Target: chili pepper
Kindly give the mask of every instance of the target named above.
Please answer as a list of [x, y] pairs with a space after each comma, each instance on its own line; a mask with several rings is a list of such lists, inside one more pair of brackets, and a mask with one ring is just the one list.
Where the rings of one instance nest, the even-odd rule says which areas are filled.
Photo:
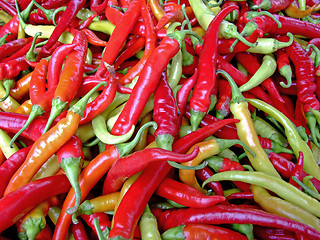
[[248, 238], [245, 236], [235, 231], [223, 227], [206, 224], [202, 224], [198, 223], [200, 224], [190, 224], [182, 225], [175, 227], [171, 228], [164, 232], [161, 236], [163, 240], [167, 240], [176, 239], [179, 235], [179, 239], [212, 239], [223, 240], [221, 239], [230, 240], [236, 239], [243, 240]]
[[[83, 200], [87, 195], [92, 188], [102, 177], [110, 168], [113, 163], [118, 159], [123, 156], [129, 154], [136, 144], [139, 138], [141, 133], [145, 127], [149, 126], [152, 123], [150, 123], [140, 128], [135, 137], [131, 142], [114, 145], [112, 145], [89, 162], [89, 163], [82, 171], [79, 177], [79, 183], [81, 190], [81, 200]], [[75, 194], [73, 190], [71, 190], [66, 197], [62, 208], [62, 212], [59, 217], [54, 234], [53, 239], [58, 239], [65, 238], [67, 229], [71, 221], [72, 215], [70, 215], [65, 212], [75, 201]]]
[[276, 61], [273, 55], [268, 54], [263, 56], [262, 63], [261, 65], [253, 75], [248, 82], [241, 86], [239, 87], [240, 91], [246, 91], [253, 88], [257, 86], [267, 79], [273, 75], [276, 69]]
[[170, 178], [165, 178], [160, 184], [155, 192], [158, 195], [165, 198], [188, 207], [193, 207], [198, 208], [211, 206], [225, 200], [225, 197], [217, 195], [211, 196], [207, 196], [195, 189], [187, 185], [177, 181]]
[[68, 191], [70, 187], [68, 180], [64, 175], [54, 176], [45, 178], [31, 182], [19, 189], [7, 195], [1, 199], [2, 212], [6, 214], [1, 219], [0, 224], [1, 228], [1, 232], [13, 224], [35, 206], [49, 197]]
[[177, 113], [177, 109], [176, 102], [174, 97], [173, 92], [167, 80], [167, 74], [165, 70], [161, 76], [159, 84], [154, 93], [154, 105], [153, 118], [155, 122], [156, 122], [158, 126], [154, 134], [158, 147], [169, 150], [173, 149], [172, 148], [172, 144], [176, 135], [178, 130], [177, 125], [178, 118]]
[[54, 89], [58, 86], [60, 75], [60, 69], [62, 68], [65, 57], [76, 47], [76, 44], [64, 44], [59, 47], [52, 53], [48, 66], [47, 80], [48, 84], [48, 89]]
[[293, 179], [293, 176], [297, 178], [298, 180], [302, 181], [302, 175], [303, 167], [304, 157], [302, 152], [300, 150], [299, 155], [299, 156], [296, 164], [291, 174], [291, 176], [289, 182], [291, 184], [296, 187], [300, 190], [302, 190], [302, 187], [297, 184]]
[[[294, 204], [302, 208], [316, 216], [319, 215], [317, 208], [318, 203], [315, 199], [304, 193], [295, 187], [281, 179], [271, 176], [261, 172], [241, 171], [231, 171], [227, 172], [218, 173], [212, 176], [211, 179], [206, 180], [207, 182], [212, 181], [230, 180], [235, 181], [233, 180], [245, 182], [269, 189], [285, 200]], [[205, 182], [202, 184], [204, 185], [207, 183]], [[292, 197], [295, 196], [295, 198]]]
[[268, 149], [276, 153], [284, 152], [286, 153], [293, 154], [292, 150], [289, 149], [284, 147], [272, 140], [267, 138], [264, 138], [258, 135], [259, 141], [261, 145], [264, 149]]
[[153, 22], [150, 14], [148, 10], [147, 11], [147, 6], [143, 3], [142, 2], [141, 10], [141, 14], [143, 21], [145, 25], [146, 39], [146, 43], [145, 50], [143, 56], [137, 64], [131, 68], [130, 68], [128, 72], [124, 77], [119, 80], [119, 83], [124, 85], [131, 82], [134, 78], [135, 77], [139, 75], [147, 60], [155, 48], [157, 39], [156, 38], [156, 34], [155, 34]]
[[2, 197], [4, 191], [7, 184], [14, 173], [24, 161], [31, 147], [30, 145], [29, 147], [20, 149], [16, 153], [12, 155], [2, 164], [1, 163], [0, 169], [1, 175], [0, 173], [1, 179], [1, 183], [2, 181], [0, 193], [1, 197]]
[[7, 1], [1, 0], [0, 3], [0, 7], [7, 13], [13, 17], [14, 16], [17, 14], [16, 9], [9, 3]]
[[[171, 67], [169, 72], [168, 81], [169, 84], [171, 88], [173, 88], [177, 85], [180, 80], [182, 76], [182, 72], [183, 58], [182, 50], [180, 49], [175, 55], [172, 59], [171, 63]], [[168, 28], [167, 31], [169, 34], [172, 33], [171, 28]], [[183, 40], [181, 43], [181, 48], [183, 48]]]
[[103, 54], [102, 60], [103, 64], [100, 64], [97, 72], [102, 76], [105, 72], [106, 69], [105, 64], [112, 66], [119, 52], [131, 30], [140, 15], [141, 1], [135, 0], [129, 5], [127, 10], [124, 14], [120, 21], [116, 26], [112, 33], [104, 50], [104, 52], [109, 54]]
[[253, 195], [251, 191], [249, 192], [236, 192], [231, 194], [227, 196], [226, 201], [228, 201], [242, 199], [252, 200], [253, 199]]
[[[160, 80], [160, 76], [165, 68], [168, 64], [169, 60], [178, 52], [180, 44], [173, 36], [173, 38], [169, 37], [164, 38], [159, 45], [151, 54], [147, 60], [144, 67], [140, 74], [138, 81], [135, 86], [123, 110], [112, 128], [111, 133], [115, 135], [120, 135], [126, 133], [134, 124], [135, 126], [138, 121], [141, 113], [147, 101], [156, 88]], [[157, 68], [153, 68], [155, 64], [157, 64]]]
[[[320, 30], [319, 26], [313, 23], [304, 21], [286, 16], [282, 16], [278, 14], [273, 14], [272, 16], [279, 21], [277, 21], [271, 20], [270, 16], [262, 15], [267, 12], [264, 11], [260, 13], [256, 12], [247, 12], [241, 20], [247, 25], [243, 30], [243, 35], [250, 35], [256, 28], [261, 29], [264, 33], [285, 35], [289, 32], [295, 35], [300, 35], [311, 39], [319, 37]], [[279, 28], [278, 22], [282, 26]], [[248, 22], [253, 22], [249, 24]]]
[[63, 111], [66, 106], [74, 97], [81, 83], [82, 78], [84, 71], [84, 66], [87, 50], [88, 49], [86, 37], [81, 31], [77, 31], [73, 41], [73, 43], [78, 44], [74, 49], [67, 57], [64, 68], [62, 70], [59, 81], [54, 94], [54, 98], [52, 100], [52, 107], [50, 113], [47, 124], [44, 131], [45, 133], [50, 127], [50, 126], [56, 117]]
[[[235, 67], [231, 64], [229, 63], [225, 60], [219, 55], [218, 56], [218, 68], [223, 70], [230, 74], [231, 77], [235, 80], [238, 85], [242, 85], [246, 83], [248, 81], [248, 77]], [[269, 96], [266, 93], [260, 86], [258, 86], [248, 91], [258, 98], [270, 104], [272, 104], [273, 103]]]
[[[111, 226], [111, 222], [108, 215], [106, 213], [102, 212], [98, 213], [94, 213], [90, 215], [81, 215], [82, 218], [91, 229], [97, 234], [97, 232], [94, 223], [94, 219], [97, 219], [99, 223], [101, 230], [104, 233], [108, 233], [109, 230], [108, 230]], [[106, 235], [105, 237], [107, 237]]]
[[244, 144], [248, 145], [255, 154], [255, 156], [248, 155], [250, 161], [252, 165], [257, 171], [261, 171], [276, 177], [280, 177], [279, 175], [272, 165], [268, 158], [259, 141], [257, 134], [255, 130], [253, 121], [252, 121], [250, 113], [248, 110], [248, 104], [245, 98], [241, 94], [239, 89], [231, 77], [225, 72], [220, 71], [219, 69], [219, 73], [223, 74], [227, 79], [231, 86], [232, 92], [232, 98], [230, 104], [230, 109], [233, 114], [235, 118], [240, 120], [240, 122], [236, 123], [237, 131], [240, 140], [244, 142]]
[[163, 8], [160, 3], [160, 1], [156, 0], [151, 0], [149, 4], [150, 5], [150, 9], [155, 17], [158, 21], [162, 18], [161, 17], [165, 15], [165, 12]]
[[290, 0], [283, 0], [279, 1], [269, 0], [263, 0], [257, 5], [252, 6], [252, 9], [257, 10], [255, 9], [259, 9], [268, 10], [268, 12], [275, 13], [276, 13], [285, 9], [294, 1]]
[[[204, 38], [204, 42], [200, 53], [198, 67], [198, 73], [197, 80], [193, 89], [192, 97], [190, 99], [190, 115], [190, 121], [193, 131], [196, 130], [202, 119], [209, 109], [211, 102], [211, 98], [212, 92], [216, 87], [216, 61], [218, 38], [219, 28], [223, 20], [229, 13], [237, 8], [236, 6], [229, 6], [229, 7], [222, 9], [212, 21], [207, 29], [206, 34]], [[211, 39], [215, 39], [214, 43]]]
[[278, 228], [276, 228], [264, 227], [255, 225], [253, 229], [254, 235], [259, 238], [263, 240], [279, 239], [280, 240], [294, 240], [296, 239], [296, 235], [293, 232], [286, 230]]
[[148, 240], [149, 239], [160, 240], [162, 239], [159, 232], [157, 225], [157, 221], [156, 217], [152, 214], [150, 210], [149, 205], [147, 205], [140, 219], [139, 224], [140, 229], [141, 233], [141, 238], [144, 239]]
[[303, 152], [304, 158], [304, 169], [306, 172], [319, 179], [319, 167], [318, 167], [310, 149], [307, 144], [303, 141], [298, 132], [296, 128], [290, 120], [286, 117], [282, 113], [271, 106], [260, 101], [256, 99], [248, 99], [248, 102], [257, 108], [272, 116], [275, 119], [281, 123], [285, 129], [286, 134], [289, 144], [297, 157], [300, 150]]
[[84, 6], [85, 2], [86, 1], [80, 0], [73, 0], [69, 2], [66, 9], [62, 15], [59, 22], [55, 28], [52, 34], [46, 43], [43, 47], [43, 52], [49, 51], [49, 50], [59, 38], [61, 35], [66, 29], [69, 24], [75, 19], [76, 15], [80, 9]]
[[10, 41], [0, 46], [0, 50], [2, 53], [0, 59], [1, 60], [2, 60], [9, 56], [13, 54], [32, 41], [32, 38], [20, 38], [22, 39], [18, 39]]
[[82, 203], [81, 204], [78, 209], [74, 214], [72, 218], [72, 222], [76, 223], [79, 221], [75, 218], [79, 215], [85, 214], [88, 215], [99, 212], [105, 212], [114, 210], [117, 202], [119, 198], [120, 192], [114, 192], [112, 193], [106, 194], [87, 200], [86, 200]]
[[6, 37], [6, 41], [9, 42], [16, 39], [18, 34], [19, 23], [19, 19], [17, 15], [15, 15], [11, 20], [2, 27], [1, 26], [0, 33], [0, 37], [2, 37], [6, 35], [6, 34], [10, 34]]
[[89, 43], [95, 46], [100, 46], [105, 47], [107, 43], [107, 42], [102, 40], [99, 38], [98, 37], [94, 32], [89, 29], [85, 28], [87, 29], [82, 29], [81, 31], [85, 34], [87, 39]]
[[[202, 181], [204, 181], [213, 175], [214, 173], [206, 166], [205, 168], [197, 170], [196, 173], [196, 177], [200, 179]], [[207, 185], [213, 190], [216, 195], [220, 195], [223, 196], [223, 190], [221, 184], [218, 182], [211, 182]]]
[[11, 60], [10, 60], [7, 62], [0, 63], [0, 79], [9, 78], [13, 78], [17, 76], [20, 72], [25, 70], [28, 69], [29, 65], [25, 60], [24, 56]]
[[66, 142], [73, 136], [77, 129], [82, 114], [89, 97], [100, 85], [98, 85], [94, 88], [86, 95], [73, 106], [69, 109], [66, 117], [61, 119], [51, 130], [46, 133], [42, 135], [37, 140], [33, 145], [23, 165], [22, 164], [17, 172], [12, 177], [5, 191], [5, 195], [29, 182], [35, 173], [48, 158], [54, 153]]
[[[119, 158], [112, 166], [108, 172], [107, 176], [104, 182], [103, 191], [103, 195], [118, 190], [121, 186], [125, 179], [141, 171], [150, 163], [157, 161], [166, 160], [166, 161], [183, 162], [189, 161], [195, 158], [200, 150], [198, 148], [194, 148], [189, 154], [185, 155], [174, 153], [169, 150], [154, 148], [146, 148], [146, 149], [136, 152], [124, 157]], [[124, 166], [132, 166], [129, 168]]]
[[72, 224], [71, 226], [71, 230], [72, 234], [75, 239], [76, 240], [89, 240], [89, 238], [86, 230], [82, 222], [83, 221], [80, 221], [76, 224]]
[[158, 219], [161, 229], [167, 230], [174, 227], [184, 224], [202, 223], [203, 224], [215, 224], [238, 223], [250, 223], [261, 226], [276, 227], [292, 231], [293, 232], [302, 232], [311, 238], [318, 237], [319, 232], [312, 228], [306, 225], [289, 219], [265, 212], [261, 210], [233, 205], [215, 205], [205, 209], [196, 209], [192, 208], [175, 210], [170, 210], [159, 213], [153, 212]]
[[265, 211], [281, 216], [286, 217], [295, 221], [303, 223], [310, 226], [319, 231], [319, 226], [317, 223], [319, 219], [305, 210], [289, 202], [277, 197], [271, 195], [263, 188], [255, 185], [251, 185], [252, 192], [255, 200]]

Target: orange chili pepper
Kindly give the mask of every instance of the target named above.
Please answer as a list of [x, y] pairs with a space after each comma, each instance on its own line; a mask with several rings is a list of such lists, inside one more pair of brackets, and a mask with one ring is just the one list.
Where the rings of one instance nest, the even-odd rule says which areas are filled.
[[29, 89], [31, 77], [33, 73], [34, 72], [31, 72], [29, 73], [17, 81], [16, 82], [14, 87], [10, 90], [10, 94], [14, 99], [18, 101], [20, 100], [29, 93]]

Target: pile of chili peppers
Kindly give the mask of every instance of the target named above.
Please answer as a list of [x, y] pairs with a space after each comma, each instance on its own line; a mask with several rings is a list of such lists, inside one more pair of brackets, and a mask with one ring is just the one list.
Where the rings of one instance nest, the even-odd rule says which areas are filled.
[[77, 240], [96, 239], [189, 239], [310, 240], [320, 239], [320, 175], [319, 160], [320, 138], [320, 0], [167, 0], [0, 0], [0, 239], [73, 239]]

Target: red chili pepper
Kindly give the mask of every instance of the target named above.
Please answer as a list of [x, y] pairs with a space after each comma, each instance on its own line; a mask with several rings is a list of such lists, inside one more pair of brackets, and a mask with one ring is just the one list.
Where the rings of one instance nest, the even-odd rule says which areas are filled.
[[197, 147], [190, 153], [186, 155], [173, 152], [169, 150], [158, 148], [146, 148], [143, 150], [135, 152], [127, 156], [118, 159], [112, 166], [108, 172], [107, 176], [104, 182], [103, 191], [104, 195], [108, 193], [114, 192], [118, 190], [126, 179], [143, 170], [149, 164], [153, 162], [160, 161], [171, 161], [180, 163], [189, 161], [195, 158], [199, 152], [199, 148]]
[[[214, 173], [206, 166], [206, 167], [202, 169], [196, 170], [196, 176], [202, 181], [204, 181], [211, 177]], [[216, 195], [220, 195], [223, 196], [224, 194], [222, 186], [220, 182], [211, 182], [207, 185], [213, 190]]]
[[1, 38], [7, 34], [10, 34], [6, 37], [6, 41], [9, 42], [16, 39], [18, 35], [19, 23], [19, 19], [18, 15], [15, 15], [10, 21], [1, 27], [0, 32], [0, 38]]
[[266, 10], [271, 13], [278, 13], [278, 12], [283, 10], [289, 6], [293, 1], [294, 0], [261, 0], [254, 1], [254, 3], [255, 5], [251, 8], [255, 10], [257, 9], [261, 9]]
[[206, 114], [209, 109], [211, 102], [212, 91], [216, 88], [216, 80], [217, 50], [219, 28], [220, 24], [223, 20], [229, 13], [237, 8], [237, 6], [230, 6], [220, 11], [216, 16], [211, 22], [207, 30], [204, 38], [204, 42], [200, 53], [198, 67], [198, 75], [197, 80], [193, 89], [193, 93], [190, 99], [190, 111], [191, 115], [190, 120], [191, 126], [194, 131], [200, 123], [202, 118]]
[[259, 136], [258, 135], [259, 141], [261, 145], [264, 149], [268, 149], [276, 153], [284, 152], [292, 154], [293, 153], [292, 150], [286, 148], [282, 146], [274, 141], [270, 139]]
[[115, 82], [114, 77], [110, 75], [109, 78], [108, 84], [99, 95], [99, 96], [95, 98], [92, 102], [88, 103], [82, 117], [79, 124], [83, 124], [88, 122], [101, 113], [106, 109], [113, 100], [115, 96], [117, 89], [117, 85]]
[[161, 76], [160, 81], [154, 93], [154, 105], [153, 118], [155, 122], [156, 122], [158, 126], [154, 134], [158, 147], [164, 149], [171, 150], [173, 142], [179, 129], [177, 125], [178, 123], [178, 119], [176, 101], [172, 90], [167, 80], [167, 73], [168, 72], [164, 71]]
[[293, 180], [293, 177], [295, 177], [302, 182], [303, 178], [303, 173], [302, 175], [303, 167], [303, 154], [300, 150], [299, 155], [299, 156], [296, 164], [291, 174], [291, 176], [289, 182], [291, 184], [301, 190], [302, 190], [302, 188], [298, 183]]
[[107, 70], [105, 64], [112, 66], [117, 56], [135, 23], [136, 23], [140, 15], [141, 11], [141, 0], [133, 0], [124, 14], [120, 21], [116, 26], [111, 35], [105, 48], [101, 64], [99, 66], [97, 73], [99, 76], [103, 76]]
[[[147, 101], [151, 95], [155, 90], [159, 82], [161, 74], [168, 64], [170, 60], [178, 51], [180, 46], [178, 41], [169, 37], [165, 37], [161, 42], [157, 48], [152, 52], [144, 66], [140, 74], [138, 81], [134, 87], [130, 96], [124, 108], [120, 114], [111, 131], [112, 134], [117, 135], [121, 135], [129, 131], [132, 126], [137, 124], [141, 113]], [[153, 66], [157, 66], [156, 68]]]
[[150, 13], [148, 9], [146, 4], [142, 3], [141, 10], [141, 14], [143, 21], [145, 25], [145, 30], [146, 44], [144, 53], [140, 61], [135, 65], [131, 68], [130, 68], [127, 74], [117, 82], [123, 85], [130, 83], [135, 77], [139, 75], [154, 49], [157, 43], [157, 38], [154, 29], [153, 21]]
[[63, 32], [67, 29], [68, 25], [75, 19], [76, 15], [83, 6], [84, 6], [85, 2], [84, 0], [73, 0], [69, 1], [66, 9], [63, 13], [58, 24], [57, 25], [54, 30], [47, 42], [43, 47], [43, 52], [47, 52], [55, 43], [59, 38]]
[[16, 10], [11, 4], [4, 0], [1, 0], [0, 3], [0, 7], [7, 13], [13, 17], [13, 16], [17, 15], [17, 11]]
[[174, 210], [170, 210], [160, 213], [153, 212], [158, 219], [160, 229], [166, 230], [179, 225], [193, 223], [216, 224], [245, 223], [249, 223], [261, 226], [282, 228], [297, 233], [302, 233], [311, 238], [312, 239], [316, 239], [320, 237], [320, 233], [311, 227], [302, 223], [272, 214], [261, 210], [248, 207], [244, 207], [235, 205], [223, 205], [215, 205], [211, 207], [203, 209], [202, 208], [198, 209], [193, 208]]
[[[49, 118], [46, 126], [44, 131], [46, 132], [50, 127], [55, 118], [64, 110], [67, 104], [72, 100], [73, 100], [79, 87], [80, 87], [84, 71], [84, 65], [88, 48], [88, 44], [85, 35], [81, 31], [77, 31], [74, 38], [72, 43], [77, 44], [73, 51], [67, 56], [64, 67], [61, 72], [58, 85], [55, 90], [54, 96], [52, 100], [52, 106]], [[58, 64], [62, 62], [59, 61]]]
[[10, 179], [15, 172], [20, 166], [24, 161], [31, 147], [30, 145], [29, 147], [23, 148], [21, 149], [6, 160], [0, 167], [0, 180], [2, 184], [0, 186], [0, 195], [2, 198], [5, 189], [10, 180]]
[[18, 39], [6, 42], [6, 43], [0, 46], [1, 56], [0, 55], [0, 60], [4, 60], [7, 57], [15, 53], [23, 47], [32, 41], [32, 38], [20, 38], [22, 39]]
[[52, 196], [67, 192], [70, 188], [69, 181], [65, 175], [55, 175], [57, 176], [52, 176], [33, 181], [0, 199], [0, 207], [1, 211], [4, 215], [0, 219], [0, 232], [5, 230], [16, 222], [31, 209], [43, 201]]
[[100, 46], [105, 47], [107, 44], [107, 42], [102, 40], [99, 38], [98, 37], [94, 32], [89, 29], [82, 29], [81, 31], [85, 34], [88, 41], [88, 43], [89, 43], [95, 46]]
[[243, 31], [249, 34], [256, 29], [261, 29], [265, 35], [268, 33], [274, 35], [284, 35], [289, 32], [295, 35], [300, 35], [310, 39], [315, 38], [320, 38], [320, 26], [316, 25], [316, 24], [298, 19], [285, 16], [282, 16], [278, 14], [273, 14], [273, 17], [279, 21], [282, 27], [279, 28], [278, 23], [268, 16], [260, 14], [256, 12], [247, 12], [240, 21], [244, 23], [252, 22], [252, 24], [247, 27], [249, 31], [246, 29]]
[[[259, 69], [260, 65], [257, 58], [253, 55], [250, 53], [245, 53], [244, 52], [236, 54], [236, 58], [239, 63], [245, 67], [251, 75], [254, 75], [257, 70]], [[265, 87], [268, 91], [269, 95], [271, 95], [276, 99], [281, 102], [284, 102], [279, 93], [273, 81], [269, 78], [267, 79], [261, 83], [263, 87]]]
[[191, 207], [200, 208], [204, 207], [205, 208], [219, 203], [225, 200], [225, 196], [217, 195], [207, 196], [195, 189], [183, 183], [170, 178], [165, 178], [156, 189], [155, 194], [165, 198], [173, 201], [184, 206]]
[[29, 65], [26, 61], [24, 56], [14, 59], [7, 62], [0, 63], [0, 79], [9, 78], [9, 79], [18, 76], [19, 73], [28, 69]]

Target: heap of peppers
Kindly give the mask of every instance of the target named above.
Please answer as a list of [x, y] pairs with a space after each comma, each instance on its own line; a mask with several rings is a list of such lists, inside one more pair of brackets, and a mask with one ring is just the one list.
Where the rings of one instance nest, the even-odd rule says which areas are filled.
[[199, 239], [320, 240], [320, 0], [147, 0], [0, 0], [0, 239], [62, 240], [149, 239]]

